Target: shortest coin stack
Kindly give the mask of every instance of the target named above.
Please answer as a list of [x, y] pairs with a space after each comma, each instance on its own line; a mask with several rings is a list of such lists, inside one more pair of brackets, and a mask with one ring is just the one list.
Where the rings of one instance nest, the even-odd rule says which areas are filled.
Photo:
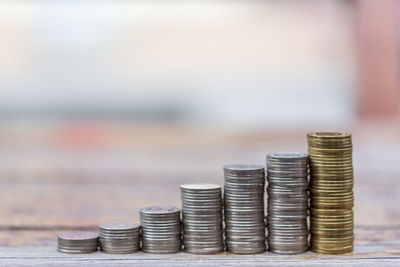
[[100, 247], [103, 252], [110, 253], [121, 254], [137, 252], [140, 248], [139, 237], [139, 233], [140, 227], [138, 224], [129, 222], [111, 222], [109, 223], [101, 224], [99, 227], [100, 237], [99, 235]]
[[175, 253], [180, 252], [182, 247], [181, 234], [180, 209], [172, 206], [154, 206], [152, 207], [142, 208], [140, 211], [140, 216], [142, 231], [142, 251], [150, 253]]
[[58, 251], [60, 252], [72, 254], [78, 254], [89, 253], [97, 251], [98, 243], [98, 235], [92, 232], [74, 231], [76, 232], [68, 232], [62, 233], [58, 235]]

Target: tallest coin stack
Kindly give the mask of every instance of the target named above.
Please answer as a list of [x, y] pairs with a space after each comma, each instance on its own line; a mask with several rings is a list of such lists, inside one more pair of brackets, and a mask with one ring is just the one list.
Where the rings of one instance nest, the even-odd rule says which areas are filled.
[[307, 134], [309, 153], [311, 181], [310, 180], [311, 203], [311, 250], [315, 252], [336, 254], [352, 252], [354, 236], [353, 231], [353, 207], [354, 203], [353, 188], [352, 140], [350, 134], [335, 132], [313, 132]]

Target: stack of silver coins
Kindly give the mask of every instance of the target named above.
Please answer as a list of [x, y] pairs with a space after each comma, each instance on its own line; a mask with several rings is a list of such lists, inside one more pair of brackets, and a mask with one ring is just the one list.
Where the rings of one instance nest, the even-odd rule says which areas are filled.
[[98, 245], [98, 235], [92, 232], [74, 231], [76, 232], [68, 232], [62, 233], [58, 235], [58, 251], [60, 252], [72, 254], [76, 254], [89, 253], [97, 251]]
[[140, 242], [139, 237], [140, 231], [140, 227], [138, 224], [129, 222], [111, 222], [109, 223], [101, 224], [99, 227], [100, 237], [99, 235], [100, 247], [103, 252], [110, 253], [122, 254], [127, 253], [132, 253], [138, 251], [140, 248]]
[[221, 186], [213, 184], [188, 184], [180, 186], [181, 192], [183, 227], [183, 237], [184, 251], [197, 254], [207, 254], [218, 253], [224, 249], [223, 238], [222, 211], [222, 205]]
[[140, 211], [140, 216], [142, 232], [142, 251], [150, 253], [176, 253], [180, 251], [182, 247], [181, 236], [181, 232], [180, 209], [172, 206], [155, 206], [151, 207], [143, 208]]
[[224, 166], [224, 176], [225, 180], [224, 187], [225, 232], [226, 244], [227, 250], [233, 253], [242, 254], [250, 254], [261, 253], [266, 250], [265, 241], [264, 195], [265, 187], [265, 176], [264, 167], [260, 165], [233, 164]]
[[282, 254], [295, 254], [304, 252], [308, 250], [308, 228], [307, 224], [308, 206], [308, 155], [300, 153], [273, 153], [267, 155], [268, 202], [267, 213], [268, 243], [269, 247], [269, 251]]

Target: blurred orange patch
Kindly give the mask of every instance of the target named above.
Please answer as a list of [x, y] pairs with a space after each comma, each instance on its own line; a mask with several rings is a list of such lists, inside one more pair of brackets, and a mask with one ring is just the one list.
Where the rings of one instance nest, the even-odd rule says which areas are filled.
[[104, 146], [109, 138], [109, 134], [104, 128], [94, 125], [78, 124], [71, 125], [65, 126], [54, 131], [52, 135], [52, 139], [54, 140], [56, 145], [69, 148], [86, 149], [93, 149], [98, 148]]

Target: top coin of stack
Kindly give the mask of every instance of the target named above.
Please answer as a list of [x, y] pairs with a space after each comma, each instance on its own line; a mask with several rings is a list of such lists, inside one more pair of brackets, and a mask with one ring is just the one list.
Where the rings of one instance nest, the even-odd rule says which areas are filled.
[[224, 188], [225, 228], [226, 245], [228, 251], [239, 254], [252, 254], [264, 252], [266, 248], [265, 243], [265, 229], [264, 206], [265, 176], [264, 166], [258, 165], [233, 164], [224, 166], [224, 175], [225, 179]]
[[312, 132], [307, 134], [309, 150], [311, 180], [310, 184], [311, 200], [311, 250], [315, 252], [336, 254], [341, 253], [347, 253], [353, 251], [353, 202], [354, 202], [353, 189], [352, 139], [350, 134], [335, 132]]
[[151, 207], [143, 208], [140, 211], [140, 216], [142, 232], [142, 251], [150, 253], [176, 253], [181, 251], [181, 232], [180, 209], [172, 206], [155, 206]]
[[98, 237], [97, 233], [80, 231], [76, 231], [74, 232], [68, 232], [62, 233], [58, 235], [58, 251], [60, 252], [72, 254], [78, 254], [89, 253], [97, 251], [98, 243]]
[[182, 199], [183, 237], [184, 251], [199, 254], [210, 254], [219, 252], [224, 249], [223, 240], [222, 213], [222, 205], [221, 186], [213, 184], [187, 184], [180, 186]]
[[109, 223], [99, 225], [100, 238], [99, 236], [100, 246], [102, 251], [108, 253], [121, 253], [119, 254], [128, 253], [132, 253], [138, 251], [140, 248], [139, 237], [139, 233], [140, 227], [138, 224], [129, 222], [111, 222]]
[[308, 208], [308, 155], [301, 153], [272, 153], [267, 155], [268, 201], [267, 218], [268, 228], [268, 239], [269, 249], [271, 252], [283, 254], [295, 254], [304, 252], [308, 250], [308, 228], [307, 224]]

